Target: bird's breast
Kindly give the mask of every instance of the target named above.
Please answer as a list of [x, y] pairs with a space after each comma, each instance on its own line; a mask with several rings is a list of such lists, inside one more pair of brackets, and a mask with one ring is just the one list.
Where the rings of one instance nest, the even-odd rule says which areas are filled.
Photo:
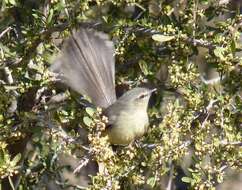
[[130, 144], [131, 142], [137, 138], [141, 137], [145, 132], [148, 125], [148, 116], [146, 111], [132, 110], [128, 110], [130, 111], [124, 110], [126, 111], [121, 111], [115, 115], [115, 119], [112, 122], [112, 127], [106, 131], [109, 138], [109, 140], [111, 144], [124, 145]]

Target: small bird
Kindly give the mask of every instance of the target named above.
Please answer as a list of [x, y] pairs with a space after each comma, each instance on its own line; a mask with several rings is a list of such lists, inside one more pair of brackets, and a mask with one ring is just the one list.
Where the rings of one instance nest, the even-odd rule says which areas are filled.
[[198, 50], [198, 54], [195, 56], [194, 57], [194, 63], [197, 65], [200, 76], [201, 81], [207, 86], [208, 86], [210, 92], [221, 92], [223, 89], [222, 82], [224, 78], [225, 77], [221, 75], [216, 67], [215, 68], [213, 64], [207, 62], [206, 57], [206, 56], [209, 52], [209, 50], [207, 48], [199, 47], [196, 49]]
[[104, 109], [104, 115], [108, 117], [108, 123], [109, 127], [105, 130], [105, 133], [108, 137], [110, 144], [117, 145], [127, 145], [143, 135], [146, 131], [149, 123], [147, 112], [148, 103], [151, 95], [156, 89], [152, 89], [137, 87], [126, 92], [118, 99], [116, 98], [115, 87], [115, 70], [114, 47], [113, 42], [109, 40], [108, 36], [106, 34], [89, 29], [80, 28], [79, 30], [72, 31], [71, 37], [65, 41], [64, 45], [60, 54], [50, 68], [51, 71], [58, 74], [62, 82], [80, 94], [84, 94], [89, 96], [94, 104], [94, 105]]

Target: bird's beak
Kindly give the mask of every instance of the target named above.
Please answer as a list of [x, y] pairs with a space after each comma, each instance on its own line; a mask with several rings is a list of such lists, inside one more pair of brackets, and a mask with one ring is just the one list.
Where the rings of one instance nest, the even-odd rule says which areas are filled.
[[157, 88], [153, 88], [155, 89], [152, 89], [149, 91], [150, 93], [151, 94], [156, 91], [157, 91]]

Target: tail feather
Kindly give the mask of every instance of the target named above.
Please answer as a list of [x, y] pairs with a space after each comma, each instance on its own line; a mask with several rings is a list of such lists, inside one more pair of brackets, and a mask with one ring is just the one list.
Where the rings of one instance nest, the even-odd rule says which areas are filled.
[[115, 88], [115, 71], [114, 52], [114, 48], [113, 43], [109, 40], [107, 35], [100, 32], [96, 32], [92, 30], [81, 29], [78, 31], [74, 31], [71, 37], [65, 42], [61, 55], [59, 56], [51, 67], [52, 71], [60, 74], [60, 77], [63, 82], [74, 90], [82, 94], [88, 95], [92, 100], [95, 105], [105, 108], [107, 107], [116, 101]]

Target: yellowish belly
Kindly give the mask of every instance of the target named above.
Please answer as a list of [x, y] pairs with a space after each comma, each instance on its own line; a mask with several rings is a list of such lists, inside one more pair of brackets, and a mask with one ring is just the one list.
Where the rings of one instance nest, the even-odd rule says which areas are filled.
[[108, 135], [109, 140], [111, 144], [121, 145], [125, 145], [129, 144], [136, 139], [140, 137], [145, 133], [147, 125], [148, 125], [148, 117], [146, 112], [137, 113], [135, 114], [125, 112], [120, 114], [120, 115], [117, 119], [113, 124], [111, 128], [107, 130], [106, 134]]

